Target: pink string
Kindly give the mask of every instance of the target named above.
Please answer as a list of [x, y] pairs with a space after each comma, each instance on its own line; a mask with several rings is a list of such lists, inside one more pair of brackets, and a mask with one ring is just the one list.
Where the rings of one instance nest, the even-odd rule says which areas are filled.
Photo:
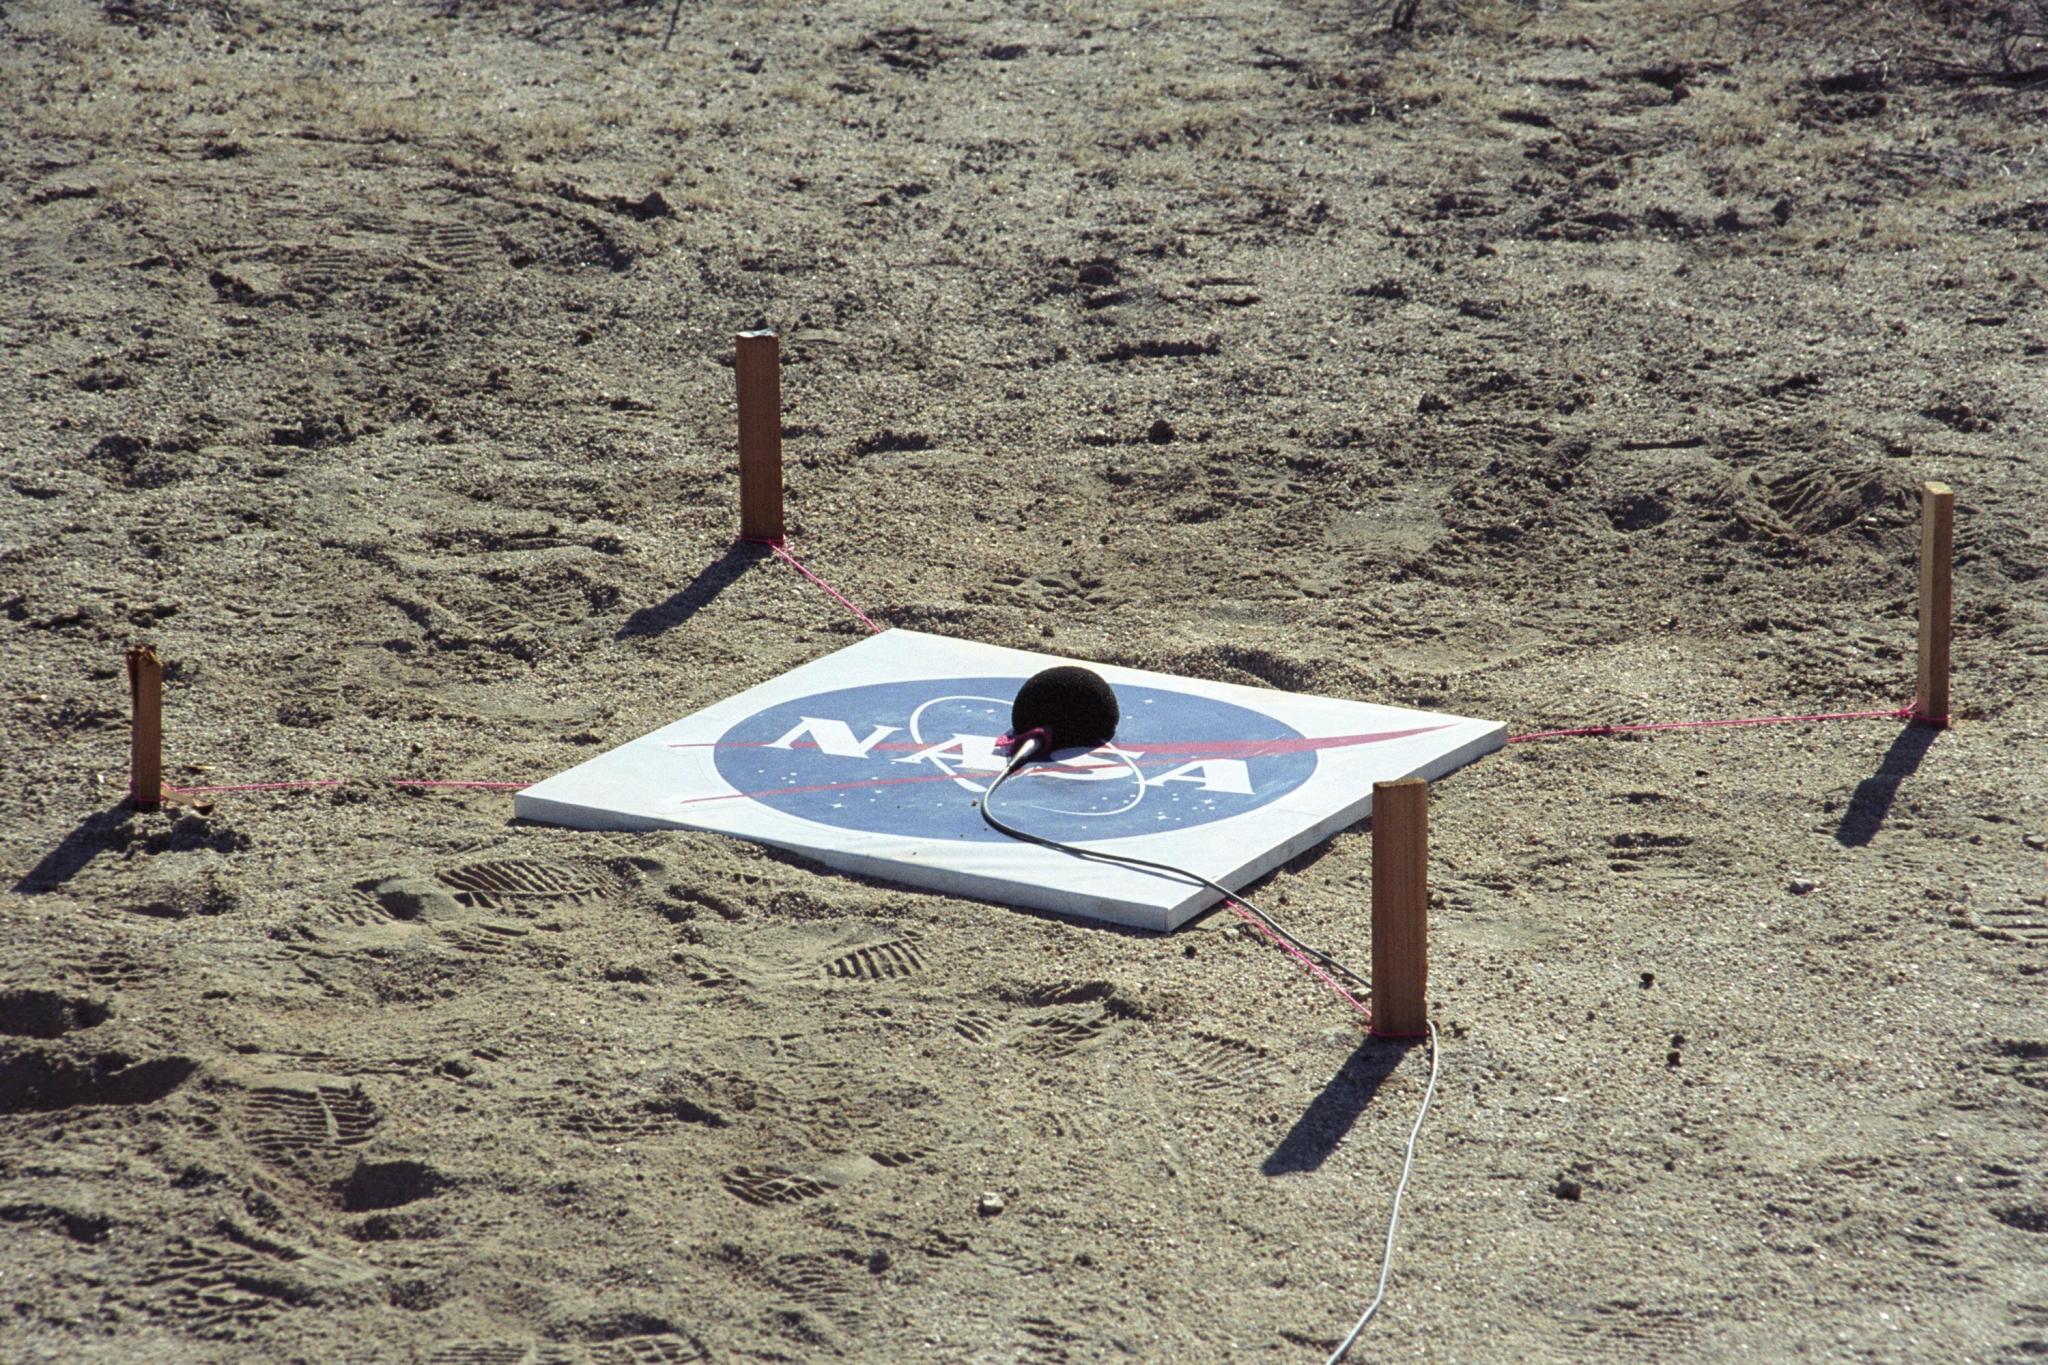
[[[324, 789], [344, 785], [344, 779], [206, 785], [182, 787], [165, 784], [163, 790], [170, 794], [190, 796], [230, 793]], [[882, 629], [862, 610], [834, 587], [804, 565], [778, 540], [762, 538], [744, 538], [763, 545], [846, 608], [872, 632], [881, 633]], [[386, 785], [404, 788], [441, 789], [518, 790], [533, 784], [526, 782], [413, 779], [386, 779]]]
[[[1509, 736], [1508, 744], [1568, 737], [1600, 737], [1626, 733], [1870, 719], [1920, 720], [1938, 728], [1947, 726], [1949, 718], [1923, 715], [1916, 704], [1884, 710], [1588, 726], [1525, 733]], [[1247, 912], [1235, 901], [1225, 900], [1230, 909], [1266, 939], [1289, 954], [1353, 1008], [1370, 1017], [1370, 1010], [1318, 965]], [[345, 785], [341, 779], [184, 786], [163, 785], [166, 793], [189, 796], [228, 793], [322, 789]], [[779, 539], [742, 537], [765, 547], [851, 612], [874, 634], [883, 629], [841, 592], [800, 562]], [[385, 779], [386, 785], [403, 788], [494, 790], [520, 790], [530, 782], [420, 779]]]
[[1273, 932], [1271, 928], [1256, 918], [1237, 901], [1227, 898], [1222, 902], [1236, 915], [1268, 941], [1291, 956], [1341, 999], [1369, 1020], [1371, 1016], [1370, 1008], [1342, 986], [1318, 963]]
[[[1553, 738], [1599, 736], [1633, 732], [1660, 731], [1869, 719], [1903, 720], [1920, 718], [1917, 706], [1908, 706], [1884, 710], [1734, 718], [1688, 721], [1604, 725], [1534, 732], [1510, 736], [1507, 743], [1516, 743]], [[1926, 718], [1936, 725], [1945, 724], [1945, 718]]]
[[877, 625], [867, 614], [830, 584], [805, 566], [790, 553], [783, 542], [776, 539], [743, 537], [742, 539], [764, 545], [801, 574], [845, 607], [873, 633], [881, 633], [883, 628]]
[[[1532, 732], [1509, 736], [1508, 744], [1566, 737], [1596, 737], [1626, 733], [1870, 719], [1922, 719], [1937, 727], [1945, 727], [1949, 718], [1922, 716], [1916, 705], [1883, 710], [1628, 724], [1613, 724]], [[780, 538], [745, 537], [741, 539], [765, 546], [804, 577], [843, 605], [873, 633], [881, 633], [882, 628], [842, 593], [795, 558]]]
[[338, 786], [343, 784], [342, 780], [318, 780], [314, 781], [291, 781], [222, 785], [209, 785], [186, 787], [174, 786], [168, 783], [163, 784], [163, 791], [178, 795], [191, 795], [282, 790], [302, 790]]
[[[1916, 705], [1883, 710], [1704, 720], [1595, 726], [1534, 732], [1511, 736], [1508, 743], [1568, 737], [1600, 736], [1631, 732], [1676, 730], [1867, 719], [1922, 720], [1937, 726], [1945, 726], [1948, 718], [1923, 716]], [[1293, 958], [1339, 998], [1370, 1021], [1371, 1009], [1345, 988], [1319, 964], [1278, 935], [1235, 900], [1226, 898], [1223, 903], [1240, 919], [1276, 947]]]
[[[1567, 737], [1596, 737], [1627, 733], [1871, 719], [1923, 720], [1939, 729], [1946, 726], [1950, 718], [1923, 716], [1915, 705], [1883, 710], [1605, 725], [1532, 732], [1509, 736], [1508, 744]], [[344, 785], [344, 779], [327, 779], [179, 787], [166, 783], [163, 790], [180, 795], [319, 789]], [[431, 789], [520, 790], [531, 782], [415, 779], [385, 779], [388, 786]], [[772, 542], [762, 542], [845, 605], [873, 631], [881, 631], [869, 617]], [[1281, 940], [1273, 940], [1296, 957], [1302, 956]], [[1305, 957], [1301, 960], [1319, 975], [1326, 975]], [[1245, 917], [1247, 922], [1267, 932], [1257, 921]]]
[[[320, 789], [345, 785], [346, 779], [326, 779], [239, 784], [207, 785], [183, 787], [165, 783], [162, 790], [175, 795], [199, 795], [225, 793]], [[525, 782], [411, 779], [385, 779], [386, 785], [397, 787], [517, 790], [533, 784]]]
[[501, 790], [520, 790], [534, 784], [526, 781], [436, 780], [414, 779], [389, 779], [390, 785], [404, 787]]

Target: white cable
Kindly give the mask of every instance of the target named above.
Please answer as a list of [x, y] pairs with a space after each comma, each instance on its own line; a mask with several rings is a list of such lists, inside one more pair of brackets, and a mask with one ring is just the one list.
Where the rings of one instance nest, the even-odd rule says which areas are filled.
[[1437, 1084], [1440, 1061], [1438, 1038], [1433, 1022], [1427, 1024], [1430, 1043], [1430, 1072], [1423, 1100], [1408, 1140], [1401, 1174], [1394, 1193], [1389, 1217], [1381, 1271], [1375, 1296], [1348, 1334], [1328, 1358], [1325, 1365], [1339, 1365], [1381, 1305], [1387, 1290], [1402, 1198], [1412, 1173], [1416, 1146]]
[[[1186, 869], [1125, 855], [1077, 847], [1017, 829], [996, 817], [989, 806], [1005, 783], [1045, 741], [1039, 739], [1030, 749], [1020, 746], [1018, 754], [983, 794], [979, 807], [984, 822], [1005, 835], [1087, 859], [1164, 872], [1208, 886], [1233, 901], [1246, 907], [1286, 942], [1368, 987], [1368, 981], [1322, 952], [1305, 944], [1241, 895]], [[1426, 1021], [1430, 1046], [1430, 1070], [1423, 1100], [1407, 1141], [1402, 1169], [1391, 1204], [1380, 1276], [1375, 1296], [1353, 1328], [1327, 1360], [1325, 1365], [1339, 1365], [1384, 1301], [1390, 1274], [1402, 1199], [1412, 1173], [1417, 1142], [1436, 1089], [1440, 1067], [1439, 1039], [1433, 1022]]]

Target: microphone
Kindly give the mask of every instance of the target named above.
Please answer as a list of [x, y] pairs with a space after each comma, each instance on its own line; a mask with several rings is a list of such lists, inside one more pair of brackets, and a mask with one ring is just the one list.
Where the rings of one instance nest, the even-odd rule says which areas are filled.
[[1058, 665], [1035, 674], [1022, 685], [1014, 701], [1010, 729], [1013, 740], [1011, 772], [1026, 761], [1065, 747], [1093, 748], [1112, 739], [1121, 715], [1111, 686], [1094, 671], [1074, 665]]

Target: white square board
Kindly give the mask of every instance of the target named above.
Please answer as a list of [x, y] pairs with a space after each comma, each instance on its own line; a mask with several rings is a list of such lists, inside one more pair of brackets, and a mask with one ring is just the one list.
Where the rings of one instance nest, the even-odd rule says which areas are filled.
[[[523, 818], [589, 829], [687, 828], [723, 833], [801, 853], [842, 871], [951, 894], [1169, 931], [1221, 898], [1197, 883], [1092, 861], [1006, 838], [983, 824], [975, 803], [1004, 763], [995, 741], [1007, 733], [1011, 702], [1024, 680], [1041, 669], [1075, 660], [892, 629], [788, 672], [521, 791], [514, 809]], [[1236, 889], [1369, 814], [1373, 782], [1411, 776], [1435, 779], [1505, 744], [1506, 726], [1495, 722], [1088, 664], [1113, 686], [1122, 716], [1115, 739], [1092, 752], [1066, 751], [1017, 775], [999, 793], [995, 812], [1013, 825], [1054, 839], [1185, 867]]]

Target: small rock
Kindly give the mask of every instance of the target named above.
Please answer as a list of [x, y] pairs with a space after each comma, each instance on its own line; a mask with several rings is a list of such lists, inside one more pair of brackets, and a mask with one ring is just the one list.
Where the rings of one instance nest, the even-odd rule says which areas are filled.
[[1172, 443], [1176, 438], [1176, 431], [1168, 420], [1161, 418], [1151, 424], [1147, 434], [1148, 442], [1157, 445]]
[[983, 1217], [992, 1217], [1003, 1213], [1007, 1205], [1001, 1194], [995, 1191], [985, 1191], [981, 1194], [977, 1207], [978, 1214]]
[[2035, 850], [2048, 849], [2048, 834], [2034, 832], [2023, 835], [2023, 842], [2026, 847]]
[[1817, 883], [1805, 877], [1794, 877], [1787, 882], [1787, 890], [1792, 894], [1802, 896], [1806, 895], [1816, 889]]
[[446, 1056], [438, 1063], [438, 1070], [443, 1074], [456, 1078], [466, 1078], [476, 1073], [477, 1067], [466, 1057], [458, 1053]]

